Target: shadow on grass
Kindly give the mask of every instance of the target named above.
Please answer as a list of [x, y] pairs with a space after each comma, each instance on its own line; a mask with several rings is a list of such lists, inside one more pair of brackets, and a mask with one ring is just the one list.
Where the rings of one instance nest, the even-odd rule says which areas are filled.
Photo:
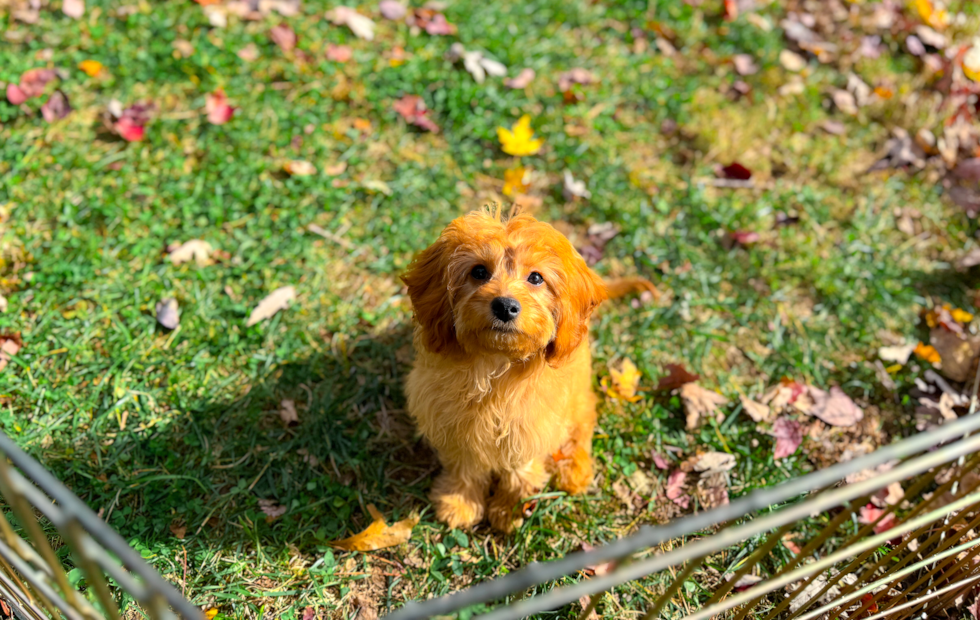
[[[64, 445], [36, 455], [95, 510], [102, 510], [109, 523], [170, 579], [181, 582], [180, 559], [185, 547], [188, 555], [187, 590], [192, 593], [196, 574], [233, 569], [219, 563], [216, 556], [226, 551], [240, 563], [248, 556], [250, 565], [236, 568], [254, 577], [284, 578], [271, 572], [290, 566], [290, 555], [324, 554], [327, 542], [363, 529], [370, 521], [366, 505], [373, 504], [392, 522], [429, 505], [424, 495], [438, 463], [433, 453], [417, 438], [403, 407], [402, 381], [411, 359], [411, 335], [407, 326], [378, 336], [336, 340], [323, 354], [280, 364], [267, 380], [248, 387], [243, 395], [232, 401], [201, 399], [200, 403], [141, 433], [131, 431], [145, 418], [131, 415], [127, 431], [97, 434], [99, 442], [75, 443], [72, 461], [45, 459], [45, 454], [64, 454]], [[294, 400], [300, 423], [289, 426], [278, 412], [284, 399]], [[233, 598], [259, 595], [240, 586], [221, 593]], [[213, 574], [201, 578], [201, 583], [213, 584]]]

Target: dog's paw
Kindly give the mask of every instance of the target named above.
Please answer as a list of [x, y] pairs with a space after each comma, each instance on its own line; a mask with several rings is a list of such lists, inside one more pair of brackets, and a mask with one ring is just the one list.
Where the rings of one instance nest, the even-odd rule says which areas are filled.
[[556, 479], [556, 485], [559, 489], [572, 495], [584, 493], [592, 482], [593, 476], [593, 469], [591, 457], [583, 448], [577, 448], [570, 457], [556, 461], [557, 474]]
[[516, 506], [506, 504], [499, 502], [491, 502], [487, 512], [488, 519], [493, 529], [503, 533], [508, 534], [519, 528], [523, 523], [523, 518], [520, 517]]
[[482, 502], [477, 502], [458, 494], [447, 494], [433, 497], [436, 518], [450, 527], [463, 530], [472, 528], [482, 520], [484, 515], [484, 506]]

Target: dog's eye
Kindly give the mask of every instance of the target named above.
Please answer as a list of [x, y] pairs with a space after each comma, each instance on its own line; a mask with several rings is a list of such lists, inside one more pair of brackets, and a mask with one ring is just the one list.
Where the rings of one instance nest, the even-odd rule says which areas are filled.
[[544, 278], [539, 272], [533, 272], [528, 276], [527, 281], [533, 285], [539, 285], [544, 282]]
[[477, 265], [471, 270], [471, 275], [474, 279], [482, 281], [489, 280], [491, 275], [484, 265]]

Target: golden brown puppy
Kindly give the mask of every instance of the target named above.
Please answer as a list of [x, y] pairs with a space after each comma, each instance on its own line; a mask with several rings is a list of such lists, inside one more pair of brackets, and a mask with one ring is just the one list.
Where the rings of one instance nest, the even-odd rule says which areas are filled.
[[644, 279], [619, 280], [606, 285], [589, 267], [567, 239], [553, 227], [524, 214], [505, 220], [495, 210], [474, 212], [451, 222], [436, 242], [417, 257], [403, 277], [414, 307], [417, 358], [406, 384], [409, 411], [424, 436], [436, 450], [444, 468], [431, 489], [437, 518], [454, 528], [470, 528], [487, 516], [494, 528], [507, 532], [522, 523], [514, 509], [521, 499], [542, 488], [552, 474], [557, 474], [557, 488], [574, 494], [583, 492], [592, 480], [591, 444], [596, 415], [588, 334], [590, 313], [605, 299], [635, 290], [657, 290]]

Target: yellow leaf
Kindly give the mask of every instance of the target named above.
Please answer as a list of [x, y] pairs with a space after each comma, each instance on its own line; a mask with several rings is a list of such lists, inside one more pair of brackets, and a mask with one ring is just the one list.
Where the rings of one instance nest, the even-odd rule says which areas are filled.
[[936, 3], [932, 0], [914, 0], [915, 7], [923, 21], [933, 28], [940, 29], [944, 28], [948, 23], [949, 19], [946, 11], [936, 7]]
[[80, 62], [78, 66], [84, 73], [91, 77], [98, 75], [103, 70], [103, 65], [99, 61], [91, 60], [85, 60]]
[[920, 358], [933, 364], [937, 364], [941, 361], [941, 357], [937, 350], [932, 346], [919, 342], [914, 351], [915, 354]]
[[508, 154], [516, 156], [532, 155], [538, 152], [541, 148], [543, 144], [543, 140], [539, 139], [534, 139], [533, 131], [530, 126], [531, 119], [529, 115], [523, 115], [510, 131], [502, 126], [497, 128], [498, 139], [501, 143], [503, 151]]
[[510, 196], [517, 194], [525, 193], [529, 187], [530, 175], [530, 170], [520, 166], [504, 171], [504, 178], [503, 195]]
[[612, 379], [612, 385], [608, 393], [615, 398], [632, 402], [637, 402], [640, 398], [636, 394], [640, 379], [642, 374], [635, 365], [629, 358], [625, 358], [622, 363], [620, 369], [609, 367], [610, 375]]
[[216, 608], [211, 608], [206, 611], [204, 615], [209, 620], [213, 620], [215, 617], [219, 612], [220, 611]]
[[966, 324], [971, 322], [975, 316], [968, 312], [958, 308], [951, 310], [951, 315], [954, 320], [960, 323]]
[[975, 39], [973, 45], [963, 57], [962, 65], [964, 73], [968, 78], [976, 82], [980, 82], [980, 39]]
[[333, 548], [351, 551], [368, 551], [386, 548], [398, 545], [408, 541], [411, 537], [412, 530], [419, 521], [419, 517], [413, 516], [388, 526], [382, 516], [372, 503], [367, 507], [374, 521], [363, 531], [351, 537], [328, 543]]

